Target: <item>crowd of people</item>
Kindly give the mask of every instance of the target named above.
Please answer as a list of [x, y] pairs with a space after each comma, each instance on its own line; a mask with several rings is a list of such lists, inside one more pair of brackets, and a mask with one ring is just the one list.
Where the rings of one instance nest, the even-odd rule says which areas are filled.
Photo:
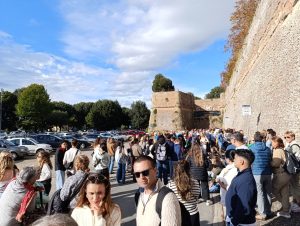
[[[115, 179], [120, 186], [130, 182], [136, 182], [139, 188], [135, 193], [136, 213], [136, 225], [141, 226], [150, 226], [185, 225], [196, 226], [200, 225], [200, 213], [197, 205], [202, 201], [208, 206], [213, 204], [210, 193], [220, 193], [220, 202], [223, 207], [223, 220], [228, 225], [255, 225], [256, 220], [265, 220], [275, 216], [271, 209], [273, 196], [281, 203], [282, 209], [275, 214], [280, 217], [291, 218], [291, 212], [300, 212], [300, 167], [294, 166], [295, 172], [289, 171], [290, 157], [300, 161], [300, 147], [295, 140], [295, 134], [291, 131], [287, 131], [284, 135], [284, 140], [271, 129], [257, 132], [251, 137], [244, 136], [243, 131], [225, 130], [219, 129], [211, 130], [195, 129], [190, 131], [178, 132], [169, 131], [164, 133], [156, 132], [142, 136], [133, 137], [127, 142], [117, 141], [111, 138], [106, 140], [97, 138], [95, 143], [90, 165], [90, 158], [77, 149], [77, 140], [73, 139], [71, 148], [67, 150], [67, 143], [63, 142], [55, 154], [56, 191], [50, 195], [52, 185], [51, 181], [53, 167], [48, 152], [42, 151], [37, 154], [37, 167], [25, 167], [19, 171], [10, 153], [6, 152], [0, 152], [0, 226], [28, 224], [36, 220], [34, 216], [45, 215], [47, 210], [47, 215], [37, 221], [32, 225], [45, 225], [51, 219], [58, 222], [62, 221], [64, 215], [68, 225], [80, 225], [114, 226], [121, 225], [121, 208], [111, 199], [111, 180]], [[113, 172], [115, 164], [118, 170]], [[289, 201], [291, 192], [293, 201]]]

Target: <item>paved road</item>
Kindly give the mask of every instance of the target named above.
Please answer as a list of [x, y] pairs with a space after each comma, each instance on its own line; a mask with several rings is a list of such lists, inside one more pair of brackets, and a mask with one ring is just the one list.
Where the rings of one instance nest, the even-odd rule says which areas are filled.
[[[115, 174], [112, 174], [111, 178], [112, 190], [112, 197], [115, 203], [119, 204], [121, 208], [122, 212], [122, 226], [135, 226], [135, 206], [133, 197], [137, 187], [136, 183], [132, 183], [129, 174], [127, 174], [126, 179], [127, 184], [123, 185], [119, 185], [116, 183]], [[200, 215], [201, 226], [211, 225], [216, 226], [223, 226], [221, 215], [222, 211], [222, 206], [218, 203], [219, 197], [217, 194], [212, 194], [213, 198], [216, 203], [211, 206], [206, 206], [205, 203], [198, 204]], [[257, 222], [257, 225], [280, 226], [287, 226], [291, 225], [296, 226], [300, 226], [300, 213], [292, 214], [292, 219], [288, 219], [280, 218], [276, 217], [267, 221], [261, 222]], [[24, 160], [15, 161], [19, 169], [21, 169], [25, 166], [37, 166], [37, 162], [35, 156], [29, 156]], [[272, 211], [278, 211], [280, 207], [279, 202], [274, 202], [272, 206]], [[55, 172], [52, 175], [52, 185], [51, 194], [55, 191]], [[81, 152], [87, 155], [91, 160], [91, 150], [86, 149]], [[52, 164], [54, 161], [54, 155], [52, 155], [51, 158]], [[90, 163], [90, 168], [93, 169], [92, 165]]]

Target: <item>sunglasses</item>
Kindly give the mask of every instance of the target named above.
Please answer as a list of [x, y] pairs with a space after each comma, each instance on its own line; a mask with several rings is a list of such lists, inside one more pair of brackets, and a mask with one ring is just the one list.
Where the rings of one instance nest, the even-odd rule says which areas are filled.
[[286, 139], [288, 138], [289, 139], [292, 137], [287, 137], [289, 136], [283, 138]]
[[108, 180], [104, 175], [100, 174], [91, 174], [87, 177], [87, 181], [88, 180], [93, 183], [100, 182], [100, 183], [104, 182]]
[[145, 177], [149, 176], [150, 170], [150, 169], [146, 170], [145, 170], [141, 172], [135, 172], [134, 174], [136, 178], [140, 178], [141, 174], [143, 174], [141, 175]]

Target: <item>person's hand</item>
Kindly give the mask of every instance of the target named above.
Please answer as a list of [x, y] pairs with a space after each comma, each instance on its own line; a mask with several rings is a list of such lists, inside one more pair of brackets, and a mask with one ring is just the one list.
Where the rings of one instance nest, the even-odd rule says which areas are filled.
[[102, 208], [101, 207], [102, 203], [101, 201], [99, 205], [93, 204], [91, 204], [91, 210], [93, 211], [94, 215], [94, 216], [98, 216], [102, 214]]

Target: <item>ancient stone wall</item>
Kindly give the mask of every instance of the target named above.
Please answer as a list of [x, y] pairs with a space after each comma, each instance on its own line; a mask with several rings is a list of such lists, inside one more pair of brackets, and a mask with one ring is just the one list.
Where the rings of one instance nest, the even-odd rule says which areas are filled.
[[[252, 23], [248, 36], [245, 41], [244, 46], [229, 85], [226, 90], [225, 95], [226, 106], [224, 110], [224, 116], [223, 120], [225, 128], [230, 128], [243, 129], [248, 136], [252, 136], [255, 131], [269, 128], [273, 128], [281, 137], [286, 130], [293, 130], [296, 134], [296, 138], [300, 139], [300, 1], [294, 0], [262, 0], [259, 5]], [[251, 105], [251, 115], [242, 116], [242, 105]]]
[[185, 93], [178, 91], [172, 91], [168, 92], [156, 92], [152, 94], [152, 106], [149, 124], [149, 130], [174, 130], [191, 129], [193, 125], [193, 121], [194, 101], [194, 96], [190, 94]]

